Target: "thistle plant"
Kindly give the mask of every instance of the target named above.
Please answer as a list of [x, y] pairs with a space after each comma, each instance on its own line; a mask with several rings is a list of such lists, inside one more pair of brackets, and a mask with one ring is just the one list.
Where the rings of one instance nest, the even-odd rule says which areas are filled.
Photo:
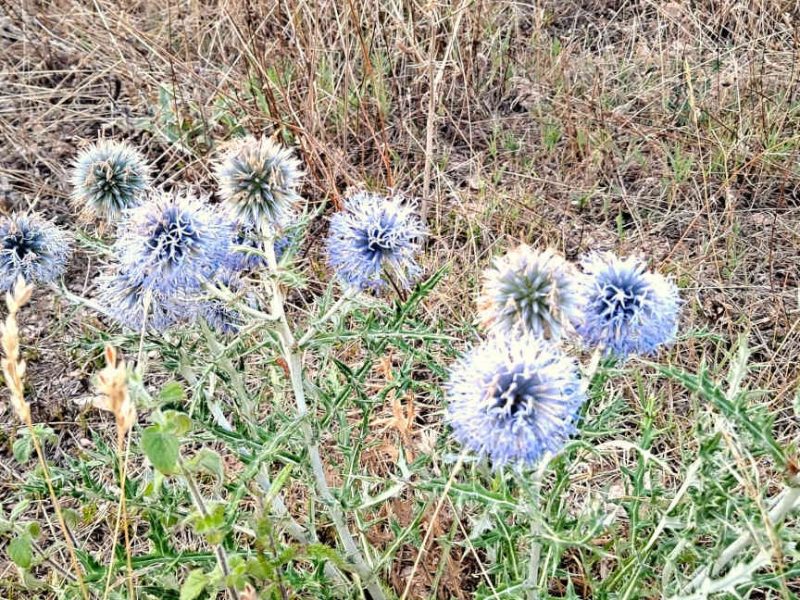
[[[102, 254], [107, 266], [96, 283], [96, 302], [83, 302], [140, 335], [117, 337], [114, 342], [140, 352], [128, 365], [106, 344], [82, 339], [93, 360], [105, 358], [92, 404], [115, 414], [117, 452], [93, 431], [90, 468], [65, 454], [61, 469], [82, 476], [60, 478], [52, 496], [107, 504], [111, 493], [120, 499], [106, 559], [88, 544], [77, 554], [86, 566], [88, 593], [141, 595], [195, 599], [207, 596], [288, 598], [391, 597], [390, 583], [404, 600], [417, 596], [419, 570], [434, 562], [431, 552], [442, 552], [428, 597], [440, 592], [448, 566], [471, 555], [484, 566], [477, 589], [461, 590], [476, 597], [541, 598], [563, 584], [567, 594], [636, 598], [658, 589], [651, 565], [658, 564], [665, 596], [701, 598], [708, 590], [744, 595], [755, 587], [778, 588], [777, 578], [795, 576], [791, 515], [800, 505], [793, 450], [771, 438], [771, 415], [752, 403], [761, 396], [742, 388], [744, 369], [734, 368], [724, 384], [706, 371], [694, 374], [646, 361], [599, 361], [602, 353], [622, 359], [634, 354], [651, 354], [675, 338], [681, 301], [674, 283], [647, 269], [644, 259], [592, 253], [576, 268], [552, 250], [522, 245], [492, 262], [485, 270], [476, 313], [484, 335], [447, 367], [440, 359], [459, 355], [458, 334], [416, 311], [447, 272], [443, 268], [422, 281], [420, 262], [425, 232], [412, 203], [368, 192], [352, 195], [330, 220], [325, 254], [330, 282], [301, 271], [319, 263], [313, 250], [276, 259], [288, 228], [298, 249], [305, 224], [284, 220], [302, 209], [296, 182], [281, 194], [241, 175], [238, 202], [223, 188], [219, 205], [185, 193], [152, 192], [123, 214], [117, 241]], [[658, 452], [668, 405], [660, 394], [659, 375], [680, 383], [702, 400], [694, 427], [700, 432], [688, 470]], [[18, 290], [3, 333], [4, 371], [16, 413], [29, 420], [16, 315], [28, 292]], [[571, 494], [593, 476], [595, 459], [619, 462], [612, 484], [623, 491], [613, 498], [607, 489], [576, 502]], [[776, 472], [786, 473], [783, 493], [760, 493], [759, 481], [748, 481], [741, 464], [770, 461]], [[564, 558], [585, 552], [596, 559], [582, 579], [572, 579]], [[64, 594], [75, 594], [82, 572], [77, 561], [74, 575], [57, 568]], [[377, 449], [389, 476], [374, 473], [364, 448]], [[42, 565], [24, 556], [13, 559], [24, 576]], [[615, 385], [636, 368], [649, 370], [632, 385]], [[102, 470], [103, 461], [119, 475], [116, 489]], [[399, 584], [385, 572], [399, 566], [405, 578]], [[400, 505], [409, 515], [383, 517]], [[115, 549], [124, 532], [126, 556]], [[18, 523], [11, 533], [32, 536]], [[191, 540], [191, 553], [174, 540]], [[449, 506], [450, 527], [440, 517]]]
[[300, 200], [299, 191], [302, 175], [299, 161], [292, 151], [265, 137], [258, 138], [248, 136], [230, 144], [229, 148], [215, 166], [215, 174], [219, 183], [219, 195], [244, 222], [278, 228], [290, 219], [296, 206]]
[[98, 278], [96, 301], [101, 312], [122, 326], [137, 332], [144, 330], [163, 332], [183, 319], [187, 314], [181, 310], [183, 305], [172, 298], [148, 287], [145, 276], [141, 274], [132, 275], [118, 267], [111, 267]]
[[330, 231], [327, 244], [328, 262], [332, 270], [342, 285], [361, 290], [369, 288], [382, 289], [388, 281], [408, 290], [422, 272], [416, 260], [421, 250], [425, 230], [415, 211], [415, 205], [404, 201], [400, 196], [387, 197], [365, 192], [360, 192], [346, 199], [343, 210], [335, 214], [330, 221]]
[[206, 202], [188, 192], [173, 193], [158, 191], [141, 206], [129, 212], [121, 225], [117, 240], [113, 249], [124, 272], [148, 290], [168, 296], [177, 290], [193, 290], [201, 287], [205, 279], [211, 276], [229, 253], [232, 234], [232, 224], [226, 219], [220, 219]]
[[622, 259], [610, 253], [591, 253], [580, 262], [587, 277], [585, 281], [583, 316], [577, 331], [589, 347], [599, 347], [606, 353], [623, 359], [632, 354], [648, 355], [674, 339], [677, 331], [680, 302], [676, 286], [662, 275], [649, 271], [643, 259], [635, 256]]
[[84, 149], [78, 156], [72, 168], [71, 180], [72, 186], [72, 200], [77, 209], [87, 216], [95, 217], [111, 223], [118, 221], [125, 211], [141, 204], [150, 184], [150, 167], [140, 152], [129, 144], [110, 140], [102, 140]]
[[9, 290], [19, 277], [34, 283], [50, 283], [62, 275], [71, 254], [70, 236], [54, 224], [35, 214], [16, 214], [0, 218], [0, 290]]
[[548, 452], [556, 453], [576, 430], [578, 413], [585, 399], [585, 384], [581, 379], [577, 363], [552, 344], [531, 336], [496, 336], [474, 348], [452, 367], [445, 389], [448, 400], [447, 419], [453, 430], [453, 435], [461, 444], [481, 457], [487, 457], [496, 469], [509, 464], [520, 469], [533, 466]]
[[536, 251], [526, 244], [522, 244], [505, 255], [494, 260], [492, 265], [484, 272], [482, 289], [478, 304], [479, 320], [487, 330], [501, 334], [523, 335], [528, 334], [539, 337], [559, 338], [564, 328], [570, 329], [580, 318], [580, 284], [579, 275], [576, 268], [552, 250]]

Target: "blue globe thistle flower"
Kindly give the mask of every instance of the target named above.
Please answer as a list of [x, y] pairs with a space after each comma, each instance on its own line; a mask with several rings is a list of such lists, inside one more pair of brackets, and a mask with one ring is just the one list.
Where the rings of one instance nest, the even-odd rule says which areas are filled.
[[447, 417], [456, 439], [465, 447], [482, 457], [488, 457], [496, 469], [510, 463], [518, 468], [535, 465], [546, 452], [557, 452], [575, 431], [579, 410], [585, 399], [585, 391], [576, 362], [561, 352], [554, 343], [531, 336], [496, 336], [471, 350], [453, 366], [445, 389], [449, 402]]
[[71, 253], [70, 238], [67, 233], [52, 223], [35, 214], [26, 215], [13, 214], [0, 220], [0, 290], [9, 290], [20, 275], [28, 282], [43, 283], [52, 282], [64, 272]]
[[609, 252], [590, 254], [580, 262], [587, 275], [582, 323], [576, 328], [588, 346], [600, 346], [606, 353], [623, 359], [632, 354], [650, 354], [662, 345], [672, 341], [676, 334], [681, 301], [676, 286], [660, 274], [648, 271], [644, 259], [634, 256], [622, 259]]
[[145, 329], [161, 333], [187, 316], [181, 313], [183, 307], [173, 299], [148, 288], [141, 274], [134, 275], [117, 269], [100, 275], [96, 300], [106, 315], [125, 328], [138, 332]]
[[142, 284], [147, 288], [167, 296], [178, 290], [191, 290], [200, 287], [204, 279], [209, 277], [229, 254], [232, 235], [232, 225], [227, 218], [212, 210], [207, 203], [186, 193], [174, 194], [158, 191], [142, 205], [128, 212], [119, 232], [114, 248], [123, 270], [136, 278], [141, 278]]
[[73, 187], [72, 198], [75, 206], [85, 214], [111, 221], [117, 221], [126, 210], [141, 204], [144, 195], [150, 184], [150, 167], [138, 150], [128, 144], [110, 140], [101, 140], [82, 151], [78, 156], [72, 168], [71, 182]]
[[328, 263], [342, 284], [360, 289], [384, 287], [386, 271], [403, 288], [409, 288], [422, 272], [415, 259], [421, 248], [425, 230], [416, 214], [414, 205], [406, 203], [398, 196], [390, 198], [363, 192], [354, 195], [345, 200], [344, 210], [334, 215], [330, 221], [330, 230], [327, 245]]
[[221, 198], [233, 208], [239, 218], [259, 227], [268, 226], [278, 227], [290, 218], [296, 204], [301, 200], [297, 189], [300, 185], [302, 174], [299, 161], [291, 150], [280, 145], [265, 137], [259, 138], [249, 136], [233, 143], [215, 168], [215, 174], [219, 182]]
[[491, 332], [500, 334], [531, 335], [548, 338], [559, 338], [564, 327], [569, 328], [580, 316], [580, 275], [572, 265], [552, 250], [536, 251], [523, 243], [507, 254], [494, 260], [492, 266], [485, 271], [482, 291], [478, 304], [480, 322]]

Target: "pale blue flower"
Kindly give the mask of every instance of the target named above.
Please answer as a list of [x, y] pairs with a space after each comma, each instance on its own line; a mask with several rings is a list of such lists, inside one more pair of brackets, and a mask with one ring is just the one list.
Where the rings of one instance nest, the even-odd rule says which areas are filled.
[[496, 260], [484, 273], [482, 290], [478, 303], [480, 321], [491, 333], [519, 335], [531, 334], [538, 337], [559, 338], [564, 328], [568, 329], [580, 318], [580, 276], [576, 269], [561, 256], [550, 250], [536, 251], [523, 244]]
[[205, 279], [209, 277], [225, 259], [229, 252], [233, 228], [224, 212], [216, 211], [203, 201], [187, 193], [176, 194], [160, 191], [153, 194], [144, 204], [128, 213], [120, 228], [114, 249], [123, 271], [140, 280], [143, 286], [167, 297], [177, 290], [186, 292], [200, 287]]
[[518, 468], [535, 465], [546, 452], [556, 453], [575, 432], [580, 408], [585, 399], [585, 391], [576, 362], [567, 356], [552, 342], [530, 336], [495, 336], [469, 352], [451, 368], [446, 390], [448, 402], [447, 419], [453, 430], [454, 437], [464, 446], [479, 456], [488, 458], [496, 469], [508, 463]]
[[150, 184], [150, 169], [142, 154], [129, 144], [110, 140], [101, 140], [82, 151], [78, 156], [72, 168], [71, 181], [73, 187], [72, 198], [77, 208], [87, 214], [111, 221], [117, 221], [126, 210], [137, 206], [141, 203]]
[[147, 287], [141, 275], [133, 275], [116, 269], [100, 275], [96, 301], [102, 309], [104, 313], [124, 328], [139, 332], [143, 330], [162, 332], [186, 317], [180, 303], [176, 303], [173, 297], [168, 297]]
[[420, 275], [421, 270], [416, 261], [416, 257], [421, 249], [425, 230], [415, 212], [415, 206], [405, 202], [398, 196], [389, 198], [369, 193], [361, 192], [345, 200], [344, 209], [331, 218], [327, 248], [329, 265], [342, 284], [360, 289], [371, 288], [378, 289], [386, 285], [386, 276], [391, 277], [401, 287], [408, 289]]
[[9, 290], [20, 275], [28, 283], [49, 283], [61, 276], [71, 255], [70, 238], [68, 234], [52, 223], [35, 214], [25, 215], [12, 213], [11, 217], [0, 217], [0, 290]]
[[259, 138], [249, 136], [232, 143], [215, 168], [215, 174], [220, 186], [219, 195], [235, 212], [240, 219], [259, 227], [279, 227], [290, 219], [300, 199], [299, 190], [303, 173], [300, 168], [300, 163], [291, 149], [286, 148], [265, 137]]
[[681, 303], [676, 285], [659, 274], [647, 270], [646, 262], [641, 258], [634, 256], [622, 259], [609, 252], [590, 254], [580, 262], [587, 276], [582, 320], [577, 330], [588, 346], [602, 348], [606, 353], [623, 359], [632, 354], [650, 354], [659, 347], [672, 341], [676, 334]]

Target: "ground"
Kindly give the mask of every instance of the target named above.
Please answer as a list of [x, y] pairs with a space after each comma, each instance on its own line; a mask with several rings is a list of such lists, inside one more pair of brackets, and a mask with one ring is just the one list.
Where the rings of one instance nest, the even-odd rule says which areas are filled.
[[[644, 254], [652, 267], [676, 279], [684, 302], [679, 339], [663, 359], [672, 365], [724, 375], [738, 342], [748, 341], [751, 369], [748, 383], [772, 417], [775, 437], [785, 447], [798, 438], [798, 349], [800, 345], [800, 59], [797, 28], [800, 12], [795, 2], [717, 0], [664, 2], [611, 0], [523, 3], [476, 0], [450, 3], [390, 1], [186, 2], [14, 1], [0, 3], [0, 211], [37, 210], [72, 230], [78, 226], [69, 194], [68, 166], [78, 150], [101, 136], [128, 139], [144, 150], [165, 186], [189, 185], [212, 195], [216, 189], [209, 165], [222, 142], [245, 131], [278, 135], [298, 148], [307, 172], [304, 196], [316, 214], [308, 228], [309, 302], [324, 289], [325, 267], [320, 255], [329, 216], [353, 189], [394, 190], [419, 201], [431, 233], [423, 261], [428, 275], [445, 265], [445, 277], [420, 307], [426, 321], [464, 342], [469, 338], [480, 274], [492, 257], [520, 242], [556, 248], [572, 260], [594, 249]], [[87, 394], [104, 340], [122, 343], [123, 337], [96, 315], [69, 305], [48, 289], [39, 289], [22, 322], [35, 420], [51, 424], [58, 438], [51, 450], [57, 464], [93, 445], [93, 429], [113, 438], [113, 422], [75, 402]], [[635, 439], [645, 418], [654, 420], [651, 451], [673, 469], [658, 484], [672, 493], [681, 485], [681, 471], [700, 444], [693, 429], [703, 408], [696, 396], [642, 367], [640, 378], [619, 383], [592, 414], [616, 414], [612, 429], [600, 420], [587, 436], [601, 445], [627, 431]], [[448, 539], [414, 570], [417, 547], [405, 543], [396, 552], [386, 578], [400, 595], [411, 577], [410, 597], [469, 598], [482, 580], [486, 552], [453, 541], [463, 540], [450, 505], [443, 510], [434, 536]], [[393, 469], [401, 439], [406, 452], [425, 453], [443, 433], [441, 397], [423, 392], [405, 404], [390, 396], [374, 415], [377, 426], [362, 457], [366, 474], [380, 477]], [[625, 494], [619, 470], [637, 457], [611, 444], [573, 468], [569, 502], [576, 511], [597, 492]], [[9, 512], [25, 477], [10, 452], [16, 430], [9, 406], [3, 403], [0, 501]], [[92, 234], [81, 237], [65, 283], [73, 292], [90, 297], [103, 259], [92, 249]], [[591, 580], [616, 567], [598, 560], [592, 573], [582, 572], [580, 548], [560, 562], [579, 597], [591, 597]], [[739, 489], [779, 490], [785, 474], [768, 461], [758, 459]], [[419, 516], [409, 490], [382, 506], [376, 518], [393, 518], [401, 530]], [[397, 529], [374, 527], [366, 536], [376, 547], [391, 545]], [[380, 390], [404, 364], [388, 362], [371, 376]], [[15, 567], [1, 556], [0, 576], [14, 595]], [[88, 523], [82, 533], [89, 538], [107, 524]], [[561, 595], [565, 577], [553, 578], [551, 593]], [[649, 393], [659, 397], [656, 411], [645, 410]], [[304, 494], [298, 488], [295, 509], [303, 511]], [[436, 571], [446, 547], [449, 567]], [[109, 542], [98, 533], [97, 546], [107, 552]]]

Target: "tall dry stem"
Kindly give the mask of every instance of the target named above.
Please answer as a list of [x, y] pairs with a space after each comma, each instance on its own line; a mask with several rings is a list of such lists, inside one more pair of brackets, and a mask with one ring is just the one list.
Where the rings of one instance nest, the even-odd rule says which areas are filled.
[[[128, 447], [126, 439], [129, 443], [128, 433], [136, 421], [136, 411], [129, 392], [127, 367], [124, 361], [118, 361], [116, 350], [108, 345], [105, 350], [106, 365], [98, 375], [96, 385], [101, 395], [94, 399], [94, 407], [111, 412], [115, 417], [117, 437], [117, 456], [119, 468], [120, 490], [120, 499], [116, 523], [112, 541], [112, 549], [116, 542], [120, 526], [123, 528], [126, 551], [128, 593], [130, 598], [134, 598], [132, 556], [127, 516], [125, 488], [127, 469]], [[112, 570], [109, 565], [105, 586], [104, 599], [109, 595]]]
[[42, 470], [53, 506], [68, 549], [73, 569], [84, 599], [88, 600], [89, 596], [77, 558], [71, 533], [68, 528], [55, 493], [41, 443], [32, 422], [29, 403], [25, 400], [23, 383], [26, 371], [26, 362], [20, 357], [19, 329], [17, 319], [17, 313], [31, 298], [33, 286], [28, 284], [20, 277], [15, 283], [13, 289], [6, 294], [7, 315], [0, 338], [4, 354], [1, 364], [7, 385], [11, 394], [11, 404], [19, 419], [27, 426], [31, 436], [40, 466]]

